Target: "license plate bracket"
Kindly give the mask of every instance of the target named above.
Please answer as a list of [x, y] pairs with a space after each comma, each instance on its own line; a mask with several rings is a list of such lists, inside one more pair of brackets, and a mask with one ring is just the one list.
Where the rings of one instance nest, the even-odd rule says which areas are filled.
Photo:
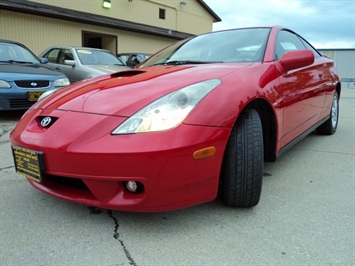
[[27, 94], [28, 101], [34, 101], [32, 102], [38, 101], [39, 97], [45, 92], [43, 91], [29, 91]]
[[14, 159], [16, 172], [25, 176], [37, 182], [42, 182], [42, 173], [45, 169], [44, 157], [44, 153], [40, 151], [36, 151], [25, 148], [18, 146], [12, 146], [12, 152]]

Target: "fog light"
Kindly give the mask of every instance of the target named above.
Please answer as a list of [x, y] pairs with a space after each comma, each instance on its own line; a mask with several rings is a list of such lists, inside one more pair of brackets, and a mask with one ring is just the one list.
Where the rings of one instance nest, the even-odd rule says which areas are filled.
[[139, 193], [143, 192], [144, 188], [143, 184], [139, 182], [133, 181], [127, 181], [126, 183], [125, 181], [125, 186], [128, 191], [134, 193]]

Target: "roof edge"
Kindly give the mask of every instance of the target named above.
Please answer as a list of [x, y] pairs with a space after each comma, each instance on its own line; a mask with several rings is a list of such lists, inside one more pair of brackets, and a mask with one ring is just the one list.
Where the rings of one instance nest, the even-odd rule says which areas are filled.
[[214, 22], [221, 22], [222, 20], [207, 4], [202, 0], [197, 0], [197, 2], [201, 4], [212, 16], [214, 19], [213, 23]]
[[80, 11], [73, 10], [44, 4], [25, 0], [0, 0], [0, 9], [23, 13], [65, 20], [83, 23], [99, 26], [104, 26], [117, 29], [146, 34], [178, 40], [185, 39], [196, 35], [167, 29], [124, 20], [112, 18]]

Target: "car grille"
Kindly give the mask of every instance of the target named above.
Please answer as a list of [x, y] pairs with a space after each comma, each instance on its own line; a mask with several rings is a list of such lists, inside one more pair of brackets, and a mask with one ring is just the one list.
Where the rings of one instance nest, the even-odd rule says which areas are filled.
[[47, 80], [18, 80], [14, 82], [18, 87], [23, 88], [45, 88], [50, 86], [50, 82]]
[[9, 102], [9, 106], [11, 109], [20, 108], [29, 108], [36, 102], [30, 101], [29, 101], [26, 99], [10, 99]]
[[45, 174], [43, 176], [44, 181], [45, 180], [46, 180], [50, 181], [55, 184], [67, 187], [79, 189], [84, 190], [89, 190], [85, 184], [81, 179], [75, 178], [69, 178], [60, 176]]

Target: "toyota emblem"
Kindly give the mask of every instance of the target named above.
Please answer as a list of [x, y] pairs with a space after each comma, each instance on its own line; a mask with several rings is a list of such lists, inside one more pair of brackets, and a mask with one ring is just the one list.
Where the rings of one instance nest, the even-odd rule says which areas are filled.
[[51, 117], [47, 117], [49, 116], [45, 117], [41, 120], [41, 123], [40, 123], [42, 127], [48, 127], [46, 126], [50, 125], [51, 121], [52, 121]]
[[37, 87], [37, 83], [35, 82], [31, 82], [30, 86], [31, 85], [33, 87]]

